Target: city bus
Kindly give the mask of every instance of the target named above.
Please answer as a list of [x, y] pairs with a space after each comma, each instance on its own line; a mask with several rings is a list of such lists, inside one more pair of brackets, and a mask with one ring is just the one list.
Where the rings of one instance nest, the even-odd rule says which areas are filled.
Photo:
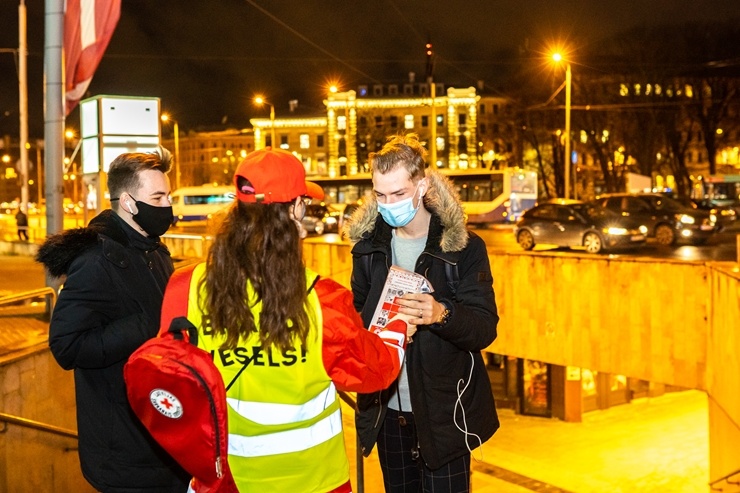
[[736, 207], [740, 206], [740, 175], [711, 175], [702, 178], [697, 184], [693, 191], [692, 198], [699, 200], [705, 200], [709, 205], [716, 206], [725, 206]]
[[729, 232], [740, 231], [740, 175], [711, 175], [703, 177], [694, 183], [691, 193], [691, 199], [701, 208], [714, 210], [718, 217], [717, 222], [721, 231]]
[[[460, 197], [469, 224], [484, 224], [508, 222], [515, 222], [522, 213], [536, 204], [537, 198], [537, 173], [516, 168], [509, 168], [501, 170], [456, 170], [440, 169], [439, 173], [451, 179]], [[336, 177], [309, 177], [308, 179], [320, 185], [324, 189], [325, 197], [324, 201], [329, 204], [351, 204], [364, 201], [372, 195], [372, 183], [370, 173]]]
[[205, 221], [209, 219], [217, 212], [227, 207], [233, 203], [235, 195], [233, 186], [218, 186], [206, 184], [201, 186], [191, 187], [183, 187], [172, 192], [171, 197], [175, 224], [181, 222]]

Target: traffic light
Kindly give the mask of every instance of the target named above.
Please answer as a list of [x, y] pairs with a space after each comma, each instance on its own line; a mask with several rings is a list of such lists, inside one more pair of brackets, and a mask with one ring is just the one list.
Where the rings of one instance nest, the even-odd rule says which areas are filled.
[[431, 41], [428, 41], [425, 46], [426, 62], [426, 74], [427, 80], [433, 76], [433, 47]]

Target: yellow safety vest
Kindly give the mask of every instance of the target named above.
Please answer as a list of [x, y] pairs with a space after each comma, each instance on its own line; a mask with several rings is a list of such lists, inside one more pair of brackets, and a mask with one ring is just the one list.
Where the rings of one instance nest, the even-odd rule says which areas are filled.
[[[322, 312], [317, 294], [311, 290], [309, 297], [311, 329], [304, 348], [297, 340], [295, 351], [281, 352], [277, 349], [261, 350], [258, 334], [252, 334], [246, 341], [241, 340], [235, 350], [220, 350], [224, 338], [213, 335], [199, 308], [199, 294], [204, 300], [205, 291], [198, 293], [198, 284], [205, 274], [205, 264], [199, 264], [194, 271], [190, 287], [188, 317], [199, 330], [198, 346], [210, 352], [227, 386], [249, 359], [249, 363], [227, 393], [229, 463], [240, 492], [325, 492], [333, 490], [349, 481], [349, 466], [344, 445], [340, 404], [336, 390], [323, 365], [322, 352]], [[252, 302], [252, 312], [258, 327], [261, 302]], [[307, 289], [317, 276], [306, 269]], [[249, 284], [245, 291], [248, 301], [256, 298]]]

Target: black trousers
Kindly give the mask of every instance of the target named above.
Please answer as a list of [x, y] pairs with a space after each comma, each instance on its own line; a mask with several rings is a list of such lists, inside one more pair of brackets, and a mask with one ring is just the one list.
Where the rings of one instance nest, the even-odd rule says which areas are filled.
[[413, 413], [388, 409], [377, 441], [379, 457], [386, 493], [470, 493], [470, 453], [448, 463], [436, 470], [428, 469], [419, 455]]

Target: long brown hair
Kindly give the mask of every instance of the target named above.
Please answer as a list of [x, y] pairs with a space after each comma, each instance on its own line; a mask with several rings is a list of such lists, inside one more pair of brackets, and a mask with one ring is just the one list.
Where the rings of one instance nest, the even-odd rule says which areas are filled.
[[[237, 201], [230, 209], [215, 238], [207, 258], [205, 284], [207, 292], [205, 306], [201, 307], [208, 316], [214, 333], [227, 336], [223, 347], [233, 349], [239, 342], [258, 330], [263, 349], [274, 346], [282, 350], [294, 349], [296, 338], [305, 343], [309, 330], [306, 278], [298, 229], [291, 215], [292, 203], [248, 204]], [[251, 283], [254, 292], [263, 305], [259, 317], [259, 329], [255, 326], [254, 317], [246, 295], [247, 280]]]

